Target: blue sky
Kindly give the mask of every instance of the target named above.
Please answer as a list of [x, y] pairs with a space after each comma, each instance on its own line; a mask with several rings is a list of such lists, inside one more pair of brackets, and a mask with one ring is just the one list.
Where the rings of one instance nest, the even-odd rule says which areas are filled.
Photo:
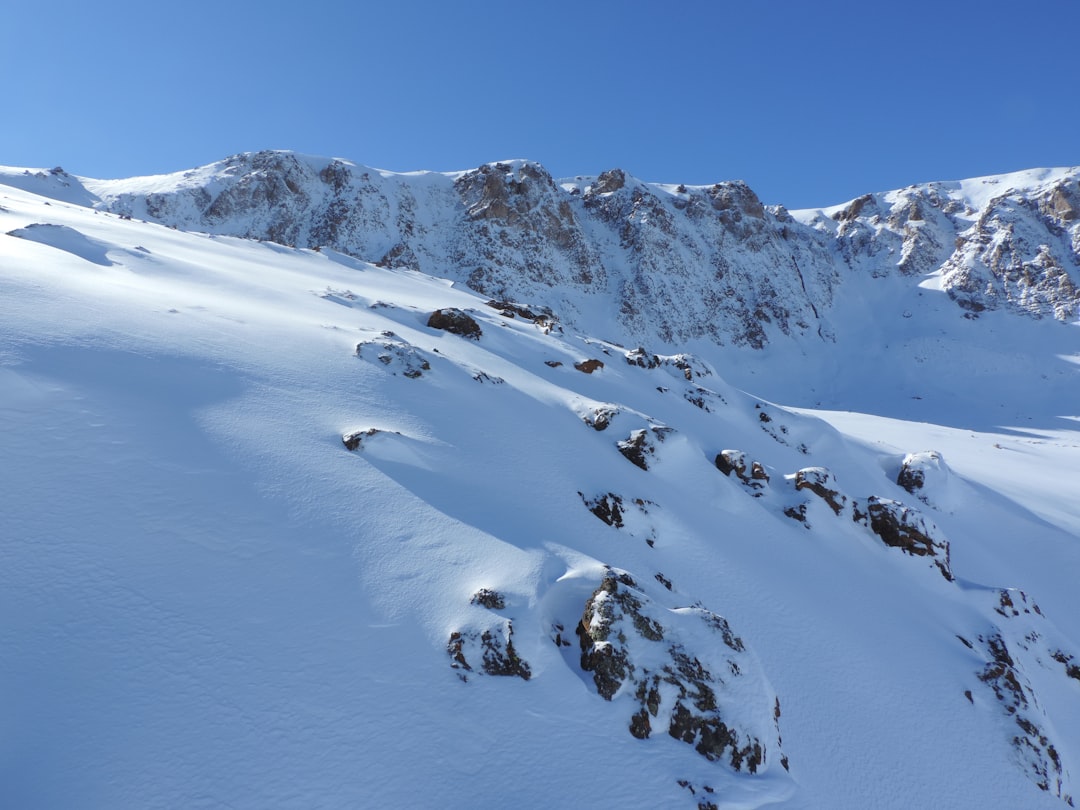
[[540, 161], [557, 177], [598, 173], [618, 165], [646, 181], [698, 183], [744, 178], [766, 202], [798, 207], [832, 204], [864, 193], [924, 181], [1080, 163], [1080, 108], [1076, 87], [1080, 4], [1077, 0], [850, 2], [666, 2], [551, 0], [543, 4], [401, 0], [302, 3], [192, 0], [185, 2], [37, 0], [7, 7], [0, 31], [0, 74], [5, 77], [0, 165], [62, 166], [82, 176], [114, 177], [182, 170], [246, 150], [281, 148], [342, 157], [389, 170], [457, 170], [500, 159], [525, 157]]

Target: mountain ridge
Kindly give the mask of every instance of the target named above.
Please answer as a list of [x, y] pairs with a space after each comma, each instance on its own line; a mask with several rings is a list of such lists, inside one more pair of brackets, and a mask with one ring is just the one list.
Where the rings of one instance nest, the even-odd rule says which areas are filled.
[[537, 162], [521, 161], [486, 164], [472, 171], [396, 173], [374, 170], [339, 159], [309, 157], [288, 152], [243, 153], [196, 170], [131, 180], [91, 181], [55, 174], [85, 191], [84, 205], [185, 229], [267, 240], [304, 248], [329, 247], [362, 260], [447, 276], [495, 298], [514, 298], [552, 307], [572, 323], [580, 306], [619, 313], [609, 326], [612, 338], [673, 346], [697, 339], [756, 348], [786, 337], [831, 339], [840, 288], [855, 278], [898, 276], [946, 293], [970, 318], [993, 308], [1069, 322], [1080, 303], [1080, 169], [1038, 170], [868, 194], [842, 205], [791, 213], [781, 206], [767, 206], [740, 180], [696, 187], [642, 183], [617, 168], [594, 177], [555, 180]]

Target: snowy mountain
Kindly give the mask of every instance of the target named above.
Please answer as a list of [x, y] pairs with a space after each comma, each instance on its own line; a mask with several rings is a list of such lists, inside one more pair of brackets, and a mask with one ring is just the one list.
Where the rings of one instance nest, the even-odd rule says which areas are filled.
[[741, 182], [694, 188], [643, 184], [620, 171], [556, 182], [540, 165], [519, 160], [454, 174], [384, 172], [341, 161], [266, 151], [176, 175], [102, 182], [49, 170], [0, 169], [0, 412], [4, 503], [0, 516], [0, 665], [5, 807], [340, 807], [591, 806], [720, 808], [1057, 807], [1072, 805], [1080, 772], [1080, 388], [1078, 168], [920, 185], [810, 212], [765, 205]]

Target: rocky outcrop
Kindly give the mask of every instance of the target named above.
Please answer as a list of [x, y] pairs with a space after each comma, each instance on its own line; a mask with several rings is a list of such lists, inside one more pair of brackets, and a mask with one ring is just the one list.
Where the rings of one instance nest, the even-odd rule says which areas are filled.
[[[1060, 798], [1070, 807], [1074, 805], [1069, 764], [1065, 758], [1068, 754], [1054, 740], [1053, 712], [1062, 699], [1079, 699], [1065, 681], [1073, 676], [1067, 671], [1049, 669], [1049, 662], [1071, 661], [1073, 656], [1064, 652], [1052, 638], [1056, 632], [1036, 604], [1020, 590], [991, 591], [997, 626], [976, 636], [974, 642], [960, 636], [960, 641], [982, 658], [982, 666], [976, 673], [977, 679], [994, 698], [987, 705], [1005, 715], [1012, 723], [1011, 742], [1018, 764], [1038, 788]], [[1045, 688], [1055, 682], [1067, 688]], [[1035, 682], [1041, 683], [1044, 689], [1036, 693]], [[972, 690], [965, 694], [974, 704]]]
[[467, 681], [470, 674], [485, 674], [495, 676], [516, 676], [528, 681], [531, 677], [531, 667], [518, 655], [512, 640], [513, 632], [512, 623], [508, 620], [499, 626], [482, 630], [460, 630], [451, 632], [447, 645], [447, 652], [451, 659], [451, 667], [458, 671], [459, 677]]
[[503, 610], [506, 606], [506, 602], [504, 596], [500, 593], [492, 589], [485, 588], [481, 588], [474, 594], [470, 600], [470, 604], [478, 605], [491, 610]]
[[650, 459], [656, 453], [656, 445], [665, 441], [668, 434], [674, 432], [672, 428], [654, 425], [647, 429], [633, 430], [627, 438], [616, 443], [616, 447], [625, 458], [643, 470], [648, 470]]
[[607, 525], [617, 528], [622, 528], [624, 524], [623, 519], [623, 512], [624, 506], [622, 497], [614, 493], [609, 493], [593, 498], [587, 498], [583, 493], [578, 492], [588, 510]]
[[932, 558], [934, 564], [948, 581], [953, 579], [949, 557], [949, 545], [939, 534], [939, 530], [918, 511], [895, 500], [870, 495], [866, 502], [866, 518], [872, 531], [888, 546], [899, 549], [912, 556]]
[[749, 461], [747, 455], [744, 451], [732, 449], [725, 449], [715, 456], [714, 464], [718, 470], [730, 477], [732, 473], [757, 496], [761, 495], [761, 490], [769, 483], [770, 477], [762, 464], [757, 461]]
[[941, 454], [935, 451], [922, 451], [920, 452], [907, 454], [902, 461], [897, 477], [898, 485], [924, 503], [933, 507], [943, 509], [948, 507], [950, 501], [948, 489], [951, 484], [952, 473]]
[[610, 569], [587, 602], [577, 627], [583, 671], [590, 673], [598, 694], [606, 700], [629, 704], [628, 731], [641, 740], [660, 732], [686, 743], [707, 760], [724, 764], [733, 770], [754, 774], [766, 771], [774, 762], [787, 769], [787, 762], [780, 750], [778, 699], [768, 690], [757, 663], [723, 618], [700, 607], [673, 610], [656, 603], [628, 573]]
[[498, 310], [503, 317], [512, 318], [519, 318], [531, 322], [546, 334], [561, 333], [561, 328], [558, 323], [558, 319], [548, 307], [540, 307], [530, 308], [524, 305], [508, 301], [500, 301], [492, 300], [486, 302], [488, 306]]
[[[825, 467], [808, 467], [799, 470], [792, 478], [796, 492], [809, 492], [825, 503], [836, 517], [848, 516], [856, 523], [867, 528], [888, 547], [897, 548], [910, 556], [927, 558], [946, 580], [952, 581], [949, 544], [940, 529], [916, 509], [892, 499], [872, 495], [864, 499], [850, 497], [842, 492], [832, 473]], [[787, 516], [809, 525], [805, 502], [786, 505], [783, 511]]]
[[476, 320], [466, 312], [455, 308], [447, 308], [434, 311], [428, 318], [427, 326], [474, 340], [479, 340], [482, 335], [482, 331]]
[[596, 371], [604, 368], [604, 364], [600, 359], [591, 358], [574, 363], [574, 368], [579, 371], [586, 374], [591, 374]]

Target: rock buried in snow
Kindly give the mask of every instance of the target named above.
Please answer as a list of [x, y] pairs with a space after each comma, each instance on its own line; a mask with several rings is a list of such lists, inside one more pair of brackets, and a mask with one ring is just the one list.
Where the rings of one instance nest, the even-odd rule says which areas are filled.
[[630, 535], [644, 540], [650, 547], [654, 547], [657, 537], [656, 527], [648, 517], [652, 509], [657, 507], [654, 502], [640, 498], [624, 498], [616, 493], [608, 492], [589, 499], [580, 490], [578, 493], [587, 509], [600, 520], [607, 525], [617, 529], [624, 529]]
[[761, 491], [770, 480], [770, 477], [762, 464], [757, 461], [753, 461], [748, 464], [746, 453], [739, 450], [725, 449], [714, 458], [714, 465], [729, 478], [732, 473], [759, 496]]
[[757, 662], [723, 618], [700, 607], [671, 609], [658, 604], [625, 572], [610, 569], [587, 602], [577, 629], [581, 651], [580, 666], [591, 674], [599, 696], [611, 702], [626, 698], [632, 709], [628, 724], [629, 732], [640, 740], [662, 731], [690, 745], [708, 761], [727, 763], [734, 771], [760, 772], [768, 769], [774, 758], [786, 769], [787, 764], [780, 751], [778, 700], [767, 684]]
[[369, 428], [362, 430], [347, 432], [342, 435], [342, 441], [346, 449], [350, 451], [356, 451], [361, 447], [363, 440], [374, 436], [382, 432], [379, 428]]
[[596, 407], [582, 415], [582, 420], [590, 427], [599, 432], [605, 430], [611, 423], [611, 422], [620, 412], [618, 408], [614, 406], [601, 405]]
[[607, 493], [592, 499], [587, 499], [582, 492], [578, 492], [588, 510], [607, 525], [617, 528], [622, 528], [624, 524], [623, 517], [623, 499], [615, 493]]
[[[796, 491], [809, 491], [825, 502], [836, 516], [848, 514], [853, 521], [869, 529], [887, 546], [900, 549], [911, 556], [930, 558], [943, 576], [951, 582], [954, 578], [951, 571], [949, 544], [938, 527], [918, 510], [898, 501], [873, 495], [864, 500], [851, 498], [841, 492], [832, 473], [825, 467], [808, 467], [799, 470], [794, 477]], [[784, 508], [785, 515], [806, 523], [807, 514], [806, 502]]]
[[480, 588], [473, 596], [470, 601], [470, 604], [479, 605], [491, 610], [503, 610], [506, 606], [504, 596], [497, 591], [486, 588]]
[[427, 322], [428, 326], [478, 341], [483, 334], [477, 321], [464, 311], [454, 308], [439, 309], [432, 313]]
[[940, 501], [943, 489], [946, 485], [950, 471], [941, 454], [934, 451], [925, 451], [905, 455], [897, 479], [897, 484], [923, 502], [931, 506], [938, 506], [935, 500]]
[[710, 376], [713, 372], [705, 363], [694, 356], [686, 353], [682, 353], [674, 355], [659, 355], [651, 353], [643, 347], [638, 347], [623, 353], [627, 363], [645, 369], [653, 369], [664, 367], [674, 376], [678, 376], [688, 381], [692, 381], [698, 377]]
[[554, 313], [547, 307], [538, 307], [533, 309], [510, 301], [500, 300], [488, 300], [485, 305], [498, 310], [503, 317], [514, 318], [518, 317], [533, 323], [547, 335], [555, 331], [562, 332], [558, 324], [558, 320]]

